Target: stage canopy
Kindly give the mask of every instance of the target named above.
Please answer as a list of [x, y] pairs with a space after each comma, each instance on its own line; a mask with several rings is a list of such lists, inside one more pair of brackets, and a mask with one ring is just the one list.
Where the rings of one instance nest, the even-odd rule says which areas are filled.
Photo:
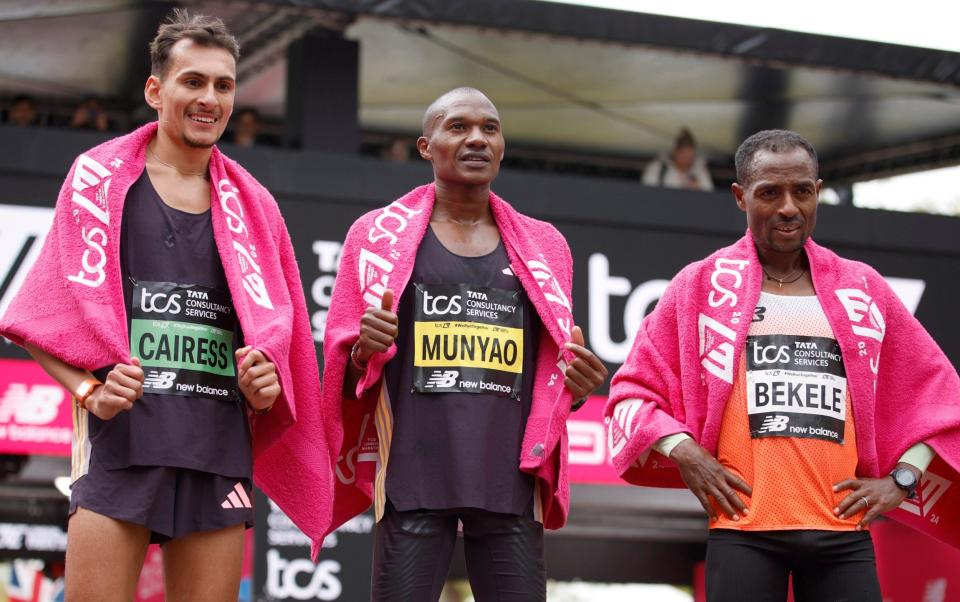
[[0, 5], [0, 96], [25, 92], [48, 98], [70, 99], [92, 94], [138, 103], [147, 71], [146, 46], [162, 16], [175, 4], [223, 16], [242, 42], [240, 105], [254, 106], [266, 115], [282, 119], [286, 105], [287, 46], [313, 30], [359, 41], [359, 127], [365, 132], [416, 135], [423, 108], [441, 92], [465, 84], [483, 89], [498, 105], [511, 146], [556, 154], [602, 156], [613, 162], [642, 160], [670, 146], [679, 128], [689, 126], [714, 165], [730, 174], [733, 152], [741, 139], [760, 128], [783, 127], [800, 131], [819, 148], [823, 177], [833, 184], [960, 162], [960, 53], [530, 0], [266, 0], [246, 2], [189, 1], [180, 3], [114, 0], [11, 0]]

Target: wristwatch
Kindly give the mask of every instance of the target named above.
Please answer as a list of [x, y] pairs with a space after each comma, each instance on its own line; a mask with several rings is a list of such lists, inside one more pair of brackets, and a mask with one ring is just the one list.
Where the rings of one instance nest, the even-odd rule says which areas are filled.
[[95, 379], [87, 379], [81, 382], [74, 394], [74, 397], [78, 405], [86, 411], [86, 401], [97, 387], [102, 385], [103, 383]]
[[906, 468], [900, 467], [893, 470], [889, 475], [893, 480], [897, 487], [907, 492], [907, 499], [914, 499], [916, 496], [916, 490], [918, 483], [917, 477], [914, 472]]

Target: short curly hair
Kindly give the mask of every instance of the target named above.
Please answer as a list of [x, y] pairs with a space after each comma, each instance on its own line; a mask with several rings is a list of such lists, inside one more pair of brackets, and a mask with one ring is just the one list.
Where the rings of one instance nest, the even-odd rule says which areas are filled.
[[797, 133], [788, 130], [775, 129], [761, 131], [752, 135], [743, 142], [737, 150], [735, 156], [735, 162], [737, 181], [740, 185], [747, 186], [753, 178], [753, 164], [755, 156], [759, 151], [764, 150], [774, 153], [779, 153], [801, 148], [808, 153], [813, 162], [815, 173], [819, 172], [818, 156], [812, 144]]
[[239, 60], [240, 52], [239, 43], [226, 27], [221, 19], [200, 14], [191, 14], [185, 9], [177, 8], [159, 27], [156, 36], [150, 44], [151, 73], [158, 77], [164, 76], [169, 66], [171, 49], [179, 40], [188, 39], [204, 47], [222, 48], [230, 53], [235, 60]]

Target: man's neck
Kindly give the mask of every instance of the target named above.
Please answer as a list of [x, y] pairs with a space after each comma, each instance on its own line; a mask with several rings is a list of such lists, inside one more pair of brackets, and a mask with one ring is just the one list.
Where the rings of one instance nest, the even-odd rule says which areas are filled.
[[816, 293], [808, 266], [808, 261], [802, 249], [794, 252], [782, 253], [771, 251], [764, 251], [758, 248], [758, 256], [764, 273], [761, 290], [779, 295], [796, 296], [815, 295]]
[[489, 185], [472, 186], [452, 184], [440, 181], [435, 181], [436, 201], [431, 220], [436, 221], [447, 221], [463, 225], [482, 223], [493, 219], [489, 208], [490, 189]]
[[802, 249], [790, 252], [780, 252], [767, 250], [763, 250], [757, 249], [759, 261], [767, 273], [773, 276], [787, 277], [798, 272], [806, 267], [806, 258]]
[[206, 173], [213, 148], [202, 148], [192, 147], [182, 142], [176, 142], [160, 130], [148, 149], [160, 163], [173, 168], [182, 175], [194, 175]]

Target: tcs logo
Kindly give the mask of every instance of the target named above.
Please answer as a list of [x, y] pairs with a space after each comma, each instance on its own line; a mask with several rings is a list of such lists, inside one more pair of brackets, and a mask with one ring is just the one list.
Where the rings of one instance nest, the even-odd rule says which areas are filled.
[[313, 600], [331, 601], [340, 599], [343, 589], [339, 576], [341, 565], [338, 561], [330, 559], [321, 561], [316, 565], [308, 558], [284, 559], [277, 549], [267, 549], [267, 577], [264, 590], [272, 599]]
[[167, 293], [151, 293], [145, 289], [141, 289], [141, 299], [140, 306], [142, 311], [146, 313], [166, 313], [179, 314], [181, 311], [180, 300], [181, 298], [179, 294], [168, 295]]
[[459, 315], [462, 311], [462, 307], [461, 303], [462, 299], [460, 295], [454, 295], [450, 296], [442, 295], [435, 295], [431, 297], [429, 291], [423, 291], [423, 309], [425, 315]]
[[779, 346], [773, 345], [763, 345], [756, 342], [752, 343], [753, 353], [753, 361], [755, 365], [766, 364], [789, 363], [790, 359], [789, 346], [783, 345]]

